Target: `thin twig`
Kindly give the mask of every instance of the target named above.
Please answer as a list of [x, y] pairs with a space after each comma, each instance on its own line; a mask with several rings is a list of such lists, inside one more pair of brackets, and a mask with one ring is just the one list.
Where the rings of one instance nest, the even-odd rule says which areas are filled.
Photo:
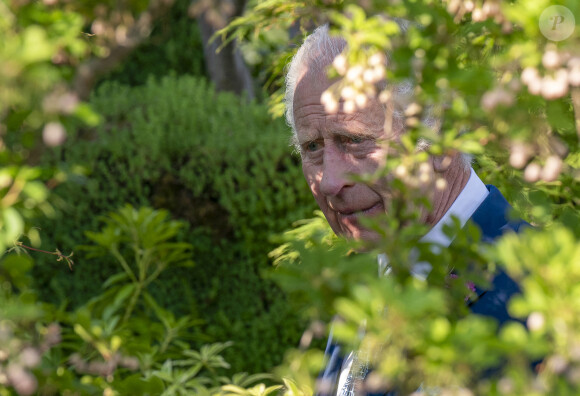
[[574, 111], [575, 119], [575, 123], [579, 141], [580, 141], [580, 88], [573, 88], [571, 93], [572, 103]]
[[68, 256], [61, 253], [57, 248], [55, 252], [52, 252], [40, 249], [35, 248], [25, 245], [21, 242], [17, 240], [16, 245], [17, 246], [24, 248], [28, 250], [35, 251], [43, 253], [58, 256], [57, 261], [61, 261], [64, 259], [67, 263], [69, 267], [69, 268], [72, 272], [72, 266], [74, 265], [74, 261], [70, 258], [73, 256], [74, 252], [71, 252]]

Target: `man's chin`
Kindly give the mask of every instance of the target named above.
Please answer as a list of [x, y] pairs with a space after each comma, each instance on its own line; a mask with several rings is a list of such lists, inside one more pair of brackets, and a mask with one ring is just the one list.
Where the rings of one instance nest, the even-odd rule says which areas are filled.
[[366, 228], [360, 227], [350, 227], [341, 234], [348, 239], [370, 244], [374, 243], [379, 242], [381, 238], [379, 234], [372, 230]]
[[[380, 235], [374, 230], [364, 226], [361, 221], [360, 217], [358, 217], [353, 221], [349, 221], [342, 224], [345, 234], [348, 234], [348, 238], [364, 242], [376, 242], [380, 240]], [[384, 212], [375, 210], [377, 212], [372, 214], [373, 219], [374, 218]], [[368, 216], [365, 220], [372, 220]]]

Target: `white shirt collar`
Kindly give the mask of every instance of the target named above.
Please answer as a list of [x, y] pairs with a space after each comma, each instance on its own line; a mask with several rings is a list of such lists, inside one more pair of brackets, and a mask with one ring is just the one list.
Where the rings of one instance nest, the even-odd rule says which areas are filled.
[[471, 167], [471, 173], [467, 183], [452, 205], [439, 221], [431, 228], [428, 233], [421, 238], [421, 242], [429, 242], [438, 244], [445, 247], [449, 246], [453, 238], [449, 238], [443, 231], [444, 225], [453, 225], [452, 215], [458, 218], [462, 228], [471, 217], [487, 196], [489, 192], [484, 184]]
[[[484, 184], [471, 167], [471, 171], [469, 179], [465, 186], [451, 206], [443, 216], [420, 240], [422, 242], [428, 242], [436, 244], [432, 248], [436, 250], [440, 247], [448, 247], [454, 239], [449, 237], [442, 231], [445, 224], [453, 225], [453, 215], [460, 221], [461, 227], [468, 221], [487, 196], [489, 192]], [[412, 265], [411, 273], [418, 279], [425, 279], [431, 270], [431, 265], [426, 262], [418, 262]], [[384, 253], [378, 255], [379, 275], [390, 273], [390, 268], [388, 264], [388, 257]]]

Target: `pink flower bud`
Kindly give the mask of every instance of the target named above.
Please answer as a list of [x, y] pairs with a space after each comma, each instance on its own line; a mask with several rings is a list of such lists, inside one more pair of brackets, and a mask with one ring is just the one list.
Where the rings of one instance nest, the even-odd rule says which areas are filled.
[[580, 57], [571, 57], [568, 61], [567, 63], [568, 67], [572, 68], [576, 67], [580, 67]]
[[358, 107], [359, 108], [363, 108], [367, 105], [368, 99], [366, 95], [362, 93], [360, 93], [355, 96], [355, 102]]
[[341, 96], [346, 100], [353, 100], [357, 93], [355, 89], [351, 86], [345, 86], [341, 91]]
[[43, 130], [42, 134], [44, 143], [48, 146], [54, 147], [63, 144], [66, 139], [66, 131], [62, 124], [55, 122], [51, 122], [46, 124]]
[[473, 10], [472, 15], [472, 20], [475, 22], [480, 22], [485, 20], [485, 16], [481, 8], [477, 8]]
[[483, 96], [481, 100], [481, 104], [483, 108], [489, 111], [493, 110], [496, 106], [501, 105], [509, 106], [513, 103], [515, 99], [512, 93], [507, 91], [500, 87], [490, 91], [486, 92]]
[[528, 318], [526, 323], [528, 328], [533, 331], [541, 330], [544, 326], [545, 322], [545, 319], [543, 315], [539, 312], [532, 312]]
[[528, 182], [532, 183], [538, 181], [540, 177], [542, 170], [541, 166], [539, 164], [535, 163], [529, 163], [524, 172], [524, 179]]
[[347, 69], [347, 60], [345, 55], [344, 54], [340, 54], [334, 59], [333, 64], [334, 67], [340, 75], [344, 75], [346, 73]]
[[382, 66], [386, 64], [386, 58], [384, 54], [380, 53], [374, 53], [368, 60], [369, 67], [370, 66]]
[[325, 112], [329, 114], [333, 114], [338, 112], [338, 110], [339, 106], [337, 101], [333, 100], [334, 101], [331, 101], [324, 103]]
[[576, 87], [580, 86], [580, 65], [576, 66], [574, 66], [570, 68], [568, 75], [568, 81], [570, 85]]
[[37, 381], [35, 377], [30, 373], [20, 366], [12, 364], [7, 367], [6, 374], [11, 384], [19, 395], [23, 396], [28, 395], [32, 395], [36, 391], [37, 387]]
[[527, 148], [523, 143], [519, 142], [515, 142], [511, 148], [510, 159], [510, 165], [517, 169], [523, 168], [526, 164], [529, 158], [529, 152]]
[[375, 81], [375, 74], [373, 69], [369, 68], [367, 70], [366, 68], [363, 74], [363, 80], [368, 83], [374, 83]]
[[321, 96], [321, 103], [324, 104], [330, 101], [334, 100], [333, 94], [329, 91], [327, 90], [323, 92]]
[[346, 74], [346, 79], [351, 82], [356, 80], [357, 79], [362, 75], [363, 71], [363, 70], [362, 66], [358, 65], [357, 65], [350, 68], [349, 69]]
[[533, 67], [526, 67], [523, 71], [521, 75], [521, 79], [524, 84], [528, 85], [531, 81], [536, 79], [539, 77], [539, 73], [537, 69]]
[[495, 15], [499, 14], [500, 10], [499, 4], [494, 1], [487, 0], [483, 6], [482, 9], [483, 13], [488, 17], [493, 16], [497, 16]]
[[20, 354], [19, 359], [21, 363], [24, 367], [32, 368], [37, 366], [40, 362], [41, 358], [39, 353], [36, 349], [29, 347], [22, 349]]
[[554, 50], [548, 50], [543, 54], [542, 61], [543, 66], [547, 69], [556, 69], [559, 65], [560, 67], [561, 60], [559, 54]]
[[542, 91], [543, 81], [539, 76], [530, 81], [528, 85], [528, 90], [531, 94], [535, 95], [539, 95]]
[[346, 100], [343, 104], [343, 111], [347, 114], [351, 114], [355, 112], [356, 110], [356, 105], [354, 101], [352, 100]]
[[382, 65], [378, 65], [373, 68], [373, 69], [375, 81], [380, 81], [384, 79], [385, 77], [385, 67]]
[[555, 77], [545, 76], [542, 82], [542, 86], [541, 93], [544, 98], [550, 100], [560, 98], [564, 96], [568, 93], [568, 75], [566, 69], [560, 69], [556, 72]]
[[541, 177], [544, 180], [548, 182], [555, 181], [559, 176], [561, 172], [562, 168], [562, 161], [560, 157], [556, 155], [552, 155], [547, 159], [545, 164], [542, 170]]

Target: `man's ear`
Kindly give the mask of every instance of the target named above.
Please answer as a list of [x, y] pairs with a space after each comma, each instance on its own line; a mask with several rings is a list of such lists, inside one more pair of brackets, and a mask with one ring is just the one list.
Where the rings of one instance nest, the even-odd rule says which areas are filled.
[[459, 161], [460, 154], [459, 152], [455, 152], [450, 154], [438, 156], [432, 156], [431, 159], [434, 171], [437, 173], [443, 173], [447, 171], [453, 162]]

